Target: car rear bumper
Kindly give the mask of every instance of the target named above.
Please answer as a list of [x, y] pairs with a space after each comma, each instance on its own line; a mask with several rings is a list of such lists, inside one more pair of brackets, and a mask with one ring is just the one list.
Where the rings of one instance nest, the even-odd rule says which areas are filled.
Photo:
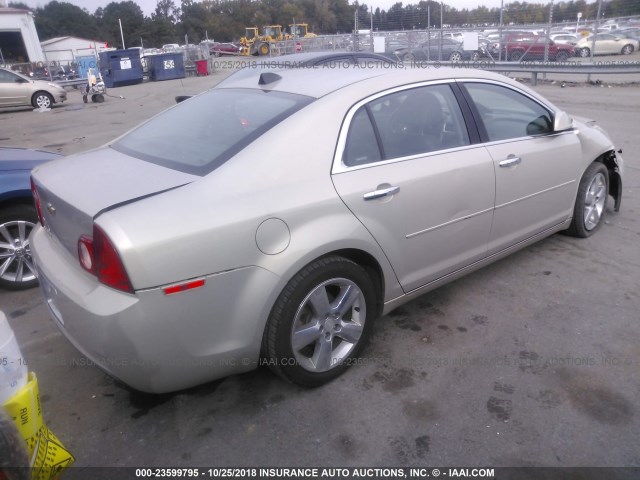
[[257, 366], [264, 327], [266, 320], [265, 307], [280, 278], [259, 267], [246, 267], [208, 276], [204, 287], [166, 296], [161, 288], [138, 291], [133, 295], [120, 292], [103, 285], [79, 267], [78, 262], [59, 242], [39, 226], [31, 237], [32, 250], [40, 274], [41, 286], [50, 315], [66, 338], [83, 354], [108, 373], [134, 388], [145, 392], [160, 393], [179, 390], [237, 373], [251, 370]]

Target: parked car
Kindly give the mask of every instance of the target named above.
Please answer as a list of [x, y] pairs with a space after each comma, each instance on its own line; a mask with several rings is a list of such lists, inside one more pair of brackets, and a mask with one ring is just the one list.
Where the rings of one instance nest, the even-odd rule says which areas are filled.
[[30, 173], [32, 168], [45, 162], [61, 157], [61, 155], [51, 152], [19, 148], [0, 147], [0, 287], [11, 289], [23, 289], [32, 287], [37, 284], [36, 270], [33, 264], [28, 237], [38, 220], [30, 188]]
[[618, 35], [607, 33], [599, 33], [594, 36], [585, 37], [579, 40], [575, 46], [575, 52], [577, 56], [586, 57], [590, 57], [594, 39], [595, 37], [595, 47], [593, 51], [594, 55], [617, 54], [627, 55], [639, 50], [640, 46], [638, 40]]
[[512, 61], [529, 60], [541, 60], [545, 59], [545, 50], [547, 51], [547, 60], [562, 62], [573, 56], [574, 52], [574, 46], [566, 44], [560, 44], [541, 36], [530, 37], [523, 37], [511, 38], [502, 44], [502, 58]]
[[49, 108], [55, 103], [63, 103], [67, 98], [67, 93], [62, 87], [52, 82], [41, 80], [33, 80], [19, 73], [2, 68], [0, 68], [0, 107], [7, 107], [31, 105], [35, 108], [42, 107]]
[[415, 48], [402, 48], [394, 51], [394, 55], [399, 59], [403, 61], [446, 60], [454, 61], [471, 60], [477, 60], [481, 55], [480, 50], [465, 50], [462, 42], [456, 40], [445, 38], [435, 38], [428, 42], [425, 42]]
[[557, 44], [570, 45], [574, 46], [578, 40], [578, 36], [573, 34], [567, 33], [559, 33], [550, 35], [550, 39]]
[[63, 334], [98, 366], [136, 389], [155, 393], [176, 390], [267, 365], [287, 380], [315, 387], [336, 378], [356, 361], [379, 316], [428, 291], [560, 230], [586, 238], [602, 227], [609, 194], [615, 199], [614, 210], [620, 207], [624, 169], [622, 158], [604, 131], [591, 122], [576, 120], [528, 87], [497, 73], [467, 69], [398, 69], [384, 66], [343, 70], [285, 68], [237, 78], [174, 106], [104, 147], [37, 167], [31, 175], [41, 223], [30, 236], [47, 309]]
[[626, 27], [628, 28], [624, 28], [617, 30], [612, 31], [611, 33], [617, 35], [633, 39], [640, 41], [640, 27]]
[[218, 57], [222, 55], [238, 55], [241, 49], [236, 45], [232, 43], [215, 43], [210, 49], [210, 53], [215, 56]]

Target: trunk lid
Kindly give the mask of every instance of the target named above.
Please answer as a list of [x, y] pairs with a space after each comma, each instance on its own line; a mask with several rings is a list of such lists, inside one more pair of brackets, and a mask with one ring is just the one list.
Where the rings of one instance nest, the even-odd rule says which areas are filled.
[[64, 158], [56, 162], [43, 164], [33, 170], [32, 175], [40, 198], [42, 214], [47, 228], [73, 256], [77, 256], [77, 243], [80, 235], [92, 235], [93, 227], [93, 219], [103, 212], [131, 202], [191, 183], [199, 177], [156, 165], [118, 152], [108, 147]]

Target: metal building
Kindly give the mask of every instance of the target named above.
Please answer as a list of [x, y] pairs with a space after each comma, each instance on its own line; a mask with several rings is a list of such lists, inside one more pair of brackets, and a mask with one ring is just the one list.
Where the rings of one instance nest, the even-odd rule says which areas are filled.
[[38, 36], [35, 26], [32, 12], [21, 9], [0, 7], [0, 63], [11, 63], [44, 62], [45, 60]]

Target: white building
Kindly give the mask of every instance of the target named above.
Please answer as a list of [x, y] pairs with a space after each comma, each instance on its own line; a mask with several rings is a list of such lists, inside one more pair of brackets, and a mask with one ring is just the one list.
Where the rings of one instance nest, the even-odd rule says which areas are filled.
[[64, 37], [56, 37], [42, 42], [41, 45], [47, 62], [52, 63], [54, 60], [60, 64], [67, 64], [73, 61], [78, 57], [97, 56], [97, 54], [108, 49], [107, 42], [68, 36]]
[[36, 30], [32, 13], [27, 10], [0, 7], [0, 51], [5, 63], [45, 62], [45, 60]]

